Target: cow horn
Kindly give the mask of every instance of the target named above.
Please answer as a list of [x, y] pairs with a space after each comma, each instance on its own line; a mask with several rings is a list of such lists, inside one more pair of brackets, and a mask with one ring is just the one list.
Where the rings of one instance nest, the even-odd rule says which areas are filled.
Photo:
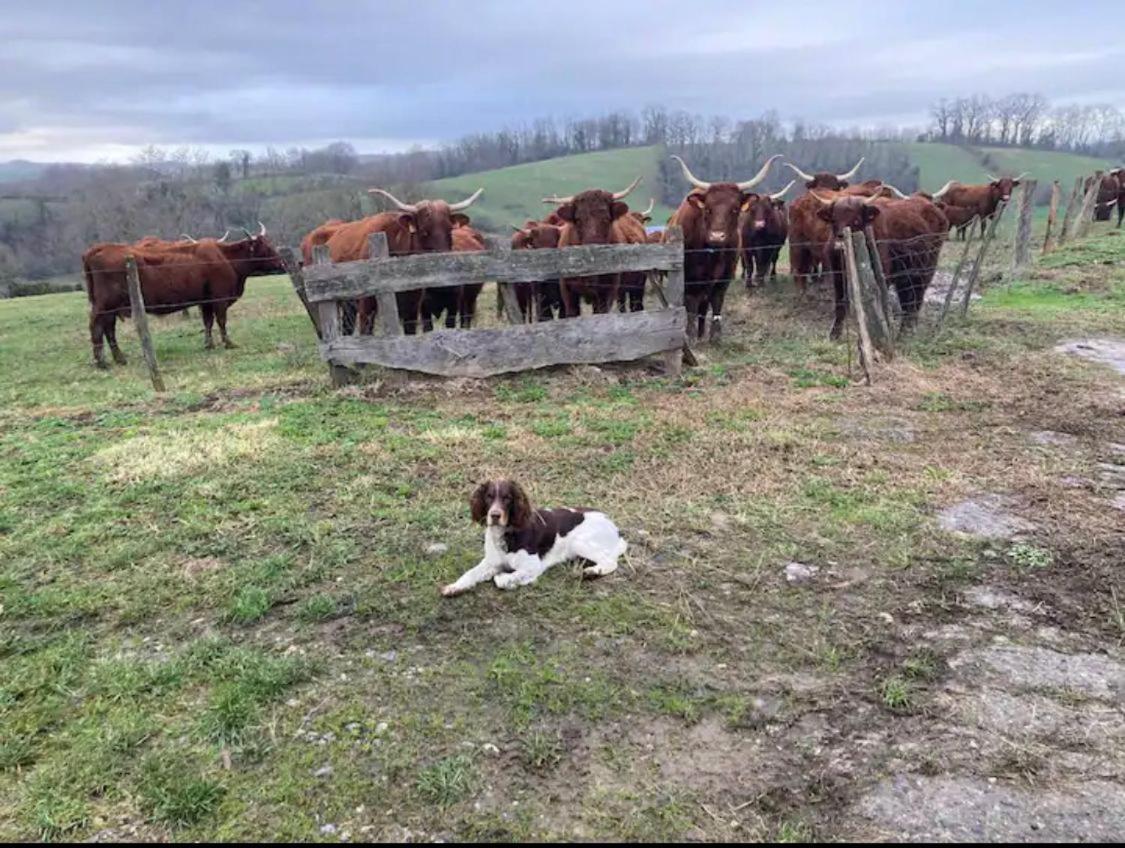
[[239, 227], [246, 235], [247, 239], [253, 239], [254, 237], [247, 228], [243, 227]]
[[650, 198], [649, 204], [645, 210], [641, 213], [642, 217], [646, 217], [650, 216], [654, 208], [655, 201], [654, 198]]
[[523, 232], [523, 228], [517, 225], [512, 224], [514, 225], [510, 225], [515, 232]]
[[815, 181], [815, 176], [807, 173], [790, 163], [786, 162], [784, 166], [789, 168], [796, 173], [799, 178], [807, 182]]
[[642, 180], [642, 176], [638, 176], [627, 188], [622, 191], [614, 193], [612, 196], [614, 200], [621, 200], [629, 194], [639, 185]]
[[418, 204], [410, 204], [404, 203], [396, 198], [389, 192], [380, 188], [374, 188], [367, 191], [371, 194], [378, 194], [383, 196], [389, 200], [400, 210], [405, 212], [416, 213], [418, 210]]
[[573, 202], [575, 196], [561, 197], [554, 195], [553, 196], [542, 198], [542, 202], [562, 205]]
[[787, 186], [780, 191], [769, 195], [769, 199], [772, 201], [776, 201], [782, 199], [788, 192], [796, 182], [796, 180], [791, 180]]
[[933, 194], [933, 199], [938, 200], [947, 193], [956, 181], [954, 180], [950, 180], [937, 192]]
[[189, 243], [194, 244], [198, 243], [196, 239], [189, 235], [184, 233], [180, 233], [180, 239]]
[[1023, 179], [1024, 177], [1029, 175], [1031, 173], [1028, 171], [1024, 171], [1013, 179], [1017, 182]]
[[738, 188], [744, 191], [753, 188], [765, 179], [771, 165], [776, 159], [781, 158], [781, 154], [776, 154], [768, 158], [756, 176], [749, 180], [743, 182], [737, 183]]
[[998, 178], [997, 178], [990, 173], [986, 172], [986, 176], [987, 176], [990, 182], [994, 182], [998, 181]]
[[266, 237], [266, 228], [264, 224], [260, 221], [258, 221], [260, 229], [258, 237]]
[[865, 157], [861, 157], [850, 171], [836, 175], [838, 180], [842, 181], [846, 181], [851, 179], [855, 176], [863, 162], [865, 161]]
[[449, 205], [449, 209], [454, 212], [463, 210], [469, 207], [480, 197], [484, 190], [482, 186], [469, 197], [466, 199], [457, 203]]
[[808, 192], [823, 206], [830, 206], [835, 201], [831, 200], [826, 200], [821, 197], [814, 191]]
[[711, 183], [700, 180], [694, 176], [682, 158], [674, 154], [669, 157], [677, 161], [681, 166], [684, 176], [694, 187], [703, 190], [710, 189]]
[[218, 240], [219, 243], [224, 243], [230, 234], [230, 228], [227, 228], [222, 237], [221, 236]]
[[888, 189], [899, 199], [908, 199], [908, 196], [903, 193], [896, 187], [890, 184], [882, 183], [883, 187]]

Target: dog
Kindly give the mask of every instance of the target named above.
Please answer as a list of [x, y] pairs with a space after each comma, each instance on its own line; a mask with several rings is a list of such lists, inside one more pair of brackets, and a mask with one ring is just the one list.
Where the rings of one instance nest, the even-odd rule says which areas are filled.
[[480, 564], [466, 572], [455, 582], [440, 588], [444, 597], [459, 595], [477, 584], [490, 579], [501, 589], [511, 589], [532, 583], [550, 567], [570, 559], [581, 558], [594, 563], [582, 569], [584, 577], [598, 577], [610, 574], [618, 567], [618, 559], [628, 548], [614, 523], [601, 511], [582, 508], [535, 509], [521, 486], [512, 480], [503, 479], [484, 482], [471, 494], [470, 505], [472, 520], [486, 527], [484, 556]]

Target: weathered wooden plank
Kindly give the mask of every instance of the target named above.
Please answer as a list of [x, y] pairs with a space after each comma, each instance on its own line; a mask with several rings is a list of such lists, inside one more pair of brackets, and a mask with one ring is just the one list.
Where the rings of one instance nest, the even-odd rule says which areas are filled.
[[528, 316], [524, 315], [520, 309], [517, 295], [514, 286], [510, 283], [497, 283], [499, 289], [507, 319], [510, 324], [521, 324], [528, 320], [534, 320], [534, 312], [537, 298], [533, 296], [528, 299]]
[[983, 263], [989, 247], [994, 238], [1000, 221], [1007, 207], [1007, 201], [1002, 200], [998, 205], [986, 234], [982, 240], [979, 252], [968, 278], [963, 297], [961, 310], [963, 316], [967, 315], [969, 308], [972, 293], [983, 267]]
[[879, 265], [878, 254], [873, 258], [869, 252], [866, 232], [853, 231], [851, 236], [852, 240], [852, 260], [856, 268], [858, 288], [869, 329], [869, 335], [874, 345], [888, 361], [894, 358], [894, 336], [886, 310], [884, 297], [885, 287], [877, 278], [875, 267]]
[[1066, 241], [1071, 232], [1071, 228], [1081, 192], [1083, 183], [1083, 177], [1077, 177], [1070, 197], [1065, 212], [1058, 239], [1058, 245], [1062, 246]]
[[1075, 223], [1074, 238], [1082, 238], [1086, 236], [1091, 225], [1096, 207], [1096, 199], [1099, 192], [1103, 174], [1103, 170], [1096, 170], [1089, 188], [1085, 195]]
[[846, 280], [849, 294], [850, 310], [857, 327], [861, 368], [864, 370], [866, 384], [871, 385], [873, 381], [873, 373], [876, 360], [875, 348], [869, 331], [869, 326], [855, 253], [855, 246], [850, 228], [845, 228], [842, 235]]
[[135, 258], [131, 255], [127, 255], [125, 259], [125, 266], [133, 319], [141, 344], [144, 359], [155, 391], [162, 392], [166, 390], [162, 377], [159, 372], [158, 366], [147, 321], [147, 316]]
[[310, 302], [358, 298], [375, 294], [380, 291], [397, 292], [421, 288], [461, 285], [492, 280], [500, 282], [530, 282], [566, 277], [587, 276], [649, 270], [672, 271], [683, 266], [683, 246], [672, 244], [650, 245], [598, 245], [536, 250], [512, 250], [504, 244], [486, 252], [434, 253], [395, 257], [381, 261], [362, 260], [337, 264], [327, 267], [314, 266], [305, 269], [304, 276], [306, 295]]
[[[401, 335], [403, 330], [398, 309], [397, 298], [395, 294], [387, 291], [381, 291], [376, 294], [376, 299], [378, 306], [378, 318], [380, 330], [383, 335], [392, 336]], [[369, 255], [371, 260], [384, 260], [390, 257], [388, 242], [384, 232], [376, 232], [369, 237]], [[357, 321], [356, 334], [360, 331]]]
[[1044, 255], [1050, 250], [1052, 234], [1056, 224], [1059, 205], [1061, 197], [1061, 186], [1059, 180], [1052, 181], [1052, 189], [1046, 231], [1042, 252]]
[[[322, 341], [330, 341], [340, 335], [340, 325], [337, 304], [333, 301], [318, 303], [318, 322]], [[310, 302], [314, 302], [308, 291], [308, 274], [317, 267], [332, 267], [329, 249], [326, 245], [318, 245], [313, 248], [312, 257], [312, 264], [304, 269], [306, 297]]]
[[280, 248], [278, 252], [289, 276], [294, 290], [310, 319], [319, 339], [321, 335], [317, 313], [305, 297], [303, 275], [300, 258], [296, 250], [291, 247], [285, 246]]
[[878, 250], [876, 239], [871, 225], [867, 225], [864, 229], [863, 233], [866, 245], [868, 258], [877, 284], [877, 290], [884, 320], [889, 326], [892, 316], [888, 284], [886, 279], [881, 256]]
[[445, 376], [483, 377], [562, 364], [595, 363], [633, 360], [652, 354], [681, 349], [686, 326], [686, 311], [681, 307], [622, 314], [614, 313], [493, 329], [463, 330], [441, 330], [417, 336], [359, 336], [343, 337], [320, 344], [322, 356], [342, 364], [369, 363]]
[[1014, 246], [1011, 267], [1011, 277], [1015, 278], [1031, 263], [1031, 229], [1033, 208], [1032, 203], [1037, 186], [1037, 181], [1033, 179], [1026, 179], [1021, 181], [1021, 194], [1016, 236]]

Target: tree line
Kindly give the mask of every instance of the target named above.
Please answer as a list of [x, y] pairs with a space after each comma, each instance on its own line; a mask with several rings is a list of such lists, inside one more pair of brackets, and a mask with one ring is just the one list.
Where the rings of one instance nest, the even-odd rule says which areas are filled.
[[1125, 158], [1125, 115], [1113, 104], [1067, 104], [1054, 106], [1040, 93], [1016, 93], [997, 98], [979, 94], [951, 99], [943, 97], [930, 106], [931, 127], [924, 137], [928, 140], [961, 144], [1015, 146], [1067, 151], [1110, 158]]

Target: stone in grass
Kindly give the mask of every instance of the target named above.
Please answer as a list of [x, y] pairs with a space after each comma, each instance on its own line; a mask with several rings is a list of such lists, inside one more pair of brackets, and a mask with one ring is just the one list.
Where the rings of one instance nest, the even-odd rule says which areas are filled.
[[796, 562], [790, 562], [785, 567], [785, 576], [787, 581], [791, 584], [802, 584], [811, 580], [815, 577], [819, 570], [818, 566], [812, 566]]
[[1068, 447], [1072, 446], [1077, 443], [1077, 438], [1070, 434], [1047, 430], [1035, 431], [1030, 434], [1031, 441], [1036, 444], [1045, 446]]
[[938, 516], [939, 526], [944, 530], [989, 539], [1010, 539], [1034, 529], [1033, 524], [1010, 513], [1016, 504], [1016, 500], [1008, 496], [996, 494], [988, 494], [968, 499], [945, 509]]
[[430, 556], [440, 556], [448, 552], [449, 546], [443, 543], [435, 542], [426, 546], [425, 553]]
[[1113, 368], [1121, 374], [1125, 374], [1125, 341], [1102, 338], [1088, 338], [1077, 340], [1067, 340], [1059, 343], [1054, 350], [1058, 352], [1079, 356], [1097, 362], [1108, 365]]

